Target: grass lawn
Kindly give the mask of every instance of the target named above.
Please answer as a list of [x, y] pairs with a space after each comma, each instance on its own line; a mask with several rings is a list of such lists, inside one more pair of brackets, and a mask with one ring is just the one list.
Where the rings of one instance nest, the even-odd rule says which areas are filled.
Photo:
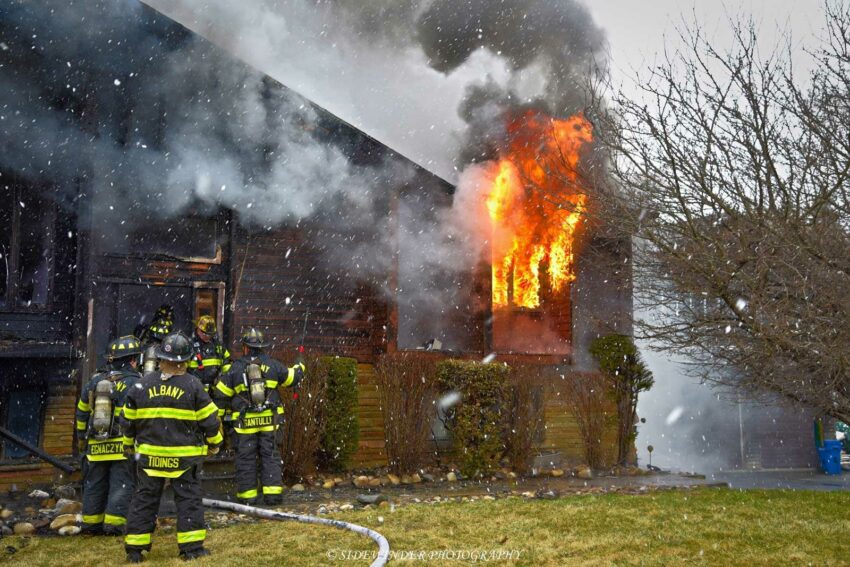
[[[377, 529], [388, 538], [392, 550], [405, 553], [397, 563], [411, 563], [411, 553], [447, 550], [456, 553], [512, 551], [520, 558], [490, 563], [523, 565], [620, 564], [649, 564], [692, 563], [725, 565], [850, 564], [850, 492], [737, 491], [722, 489], [701, 489], [688, 491], [663, 491], [640, 496], [617, 495], [575, 496], [554, 500], [504, 499], [463, 503], [417, 504], [390, 509], [358, 510], [341, 513], [335, 517]], [[369, 565], [370, 558], [353, 559], [357, 552], [370, 552], [377, 547], [367, 538], [332, 528], [295, 523], [266, 521], [209, 531], [207, 545], [213, 555], [193, 565], [275, 565], [306, 566], [330, 564]], [[79, 537], [64, 538], [5, 538], [0, 541], [0, 562], [67, 567], [122, 563], [125, 555], [118, 539]], [[148, 565], [178, 565], [175, 535], [156, 533]], [[433, 558], [426, 562], [434, 565], [474, 563], [470, 561]], [[10, 545], [20, 549], [12, 555], [7, 551]]]

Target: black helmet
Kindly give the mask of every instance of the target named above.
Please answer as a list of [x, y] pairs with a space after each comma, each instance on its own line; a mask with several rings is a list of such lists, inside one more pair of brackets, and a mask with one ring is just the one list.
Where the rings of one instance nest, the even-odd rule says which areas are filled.
[[173, 327], [173, 320], [168, 319], [157, 318], [148, 326], [148, 331], [151, 337], [160, 341], [164, 339], [166, 335], [171, 334]]
[[263, 332], [253, 327], [251, 327], [244, 331], [241, 338], [242, 344], [252, 348], [264, 348], [270, 345], [265, 341]]
[[158, 359], [174, 362], [187, 362], [193, 356], [193, 349], [190, 340], [183, 333], [178, 331], [167, 335], [159, 346], [156, 347], [156, 355]]
[[157, 310], [154, 315], [154, 319], [167, 319], [172, 320], [174, 316], [174, 310], [172, 306], [168, 304], [162, 304]]
[[108, 345], [106, 352], [106, 359], [110, 362], [116, 359], [134, 356], [138, 356], [141, 352], [141, 345], [139, 341], [135, 336], [127, 335], [114, 340]]

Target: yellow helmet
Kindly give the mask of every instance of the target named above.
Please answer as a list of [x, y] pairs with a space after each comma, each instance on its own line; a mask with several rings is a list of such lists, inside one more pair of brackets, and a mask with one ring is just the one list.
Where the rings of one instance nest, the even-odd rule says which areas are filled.
[[207, 334], [215, 334], [217, 329], [215, 320], [212, 316], [208, 315], [204, 315], [199, 317], [196, 323], [196, 328]]

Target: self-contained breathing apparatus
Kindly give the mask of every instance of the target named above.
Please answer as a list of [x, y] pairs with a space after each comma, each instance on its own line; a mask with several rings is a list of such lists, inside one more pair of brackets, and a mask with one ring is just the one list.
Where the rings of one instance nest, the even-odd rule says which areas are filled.
[[243, 374], [243, 383], [249, 392], [251, 401], [257, 410], [261, 410], [266, 405], [266, 392], [265, 379], [259, 364], [252, 362], [246, 367], [246, 371]]
[[154, 372], [158, 369], [158, 358], [156, 354], [156, 345], [151, 343], [145, 350], [142, 356], [143, 360], [142, 367], [143, 371], [143, 375]]
[[89, 405], [93, 409], [91, 417], [89, 421], [87, 438], [93, 438], [97, 440], [104, 440], [108, 438], [112, 429], [114, 418], [114, 406], [113, 401], [114, 383], [122, 378], [122, 373], [117, 371], [112, 371], [106, 374], [104, 378], [97, 382], [96, 387], [89, 392]]

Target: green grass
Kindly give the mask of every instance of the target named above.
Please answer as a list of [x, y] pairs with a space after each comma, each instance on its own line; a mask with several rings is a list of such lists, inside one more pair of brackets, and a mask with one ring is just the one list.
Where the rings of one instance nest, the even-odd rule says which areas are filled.
[[[638, 496], [617, 495], [577, 496], [553, 500], [502, 499], [494, 501], [408, 505], [399, 508], [350, 511], [334, 517], [375, 528], [386, 536], [395, 552], [450, 550], [461, 552], [503, 550], [520, 552], [519, 559], [498, 564], [528, 565], [617, 564], [661, 565], [691, 563], [715, 565], [850, 564], [850, 492], [737, 491], [721, 489], [703, 489], [690, 491], [667, 491]], [[331, 561], [329, 551], [339, 557], [346, 550], [366, 552], [376, 549], [369, 539], [332, 528], [289, 522], [259, 522], [209, 531], [207, 546], [214, 554], [194, 565], [274, 565], [307, 566], [328, 564], [369, 565], [369, 559]], [[119, 540], [89, 537], [24, 539], [11, 537], [0, 541], [0, 562], [17, 562], [28, 565], [88, 566], [97, 563], [123, 563], [123, 550]], [[158, 533], [154, 537], [154, 548], [146, 565], [178, 565], [175, 535]], [[469, 564], [473, 562], [432, 560], [430, 565]], [[2, 550], [10, 544], [20, 549], [12, 555]]]

